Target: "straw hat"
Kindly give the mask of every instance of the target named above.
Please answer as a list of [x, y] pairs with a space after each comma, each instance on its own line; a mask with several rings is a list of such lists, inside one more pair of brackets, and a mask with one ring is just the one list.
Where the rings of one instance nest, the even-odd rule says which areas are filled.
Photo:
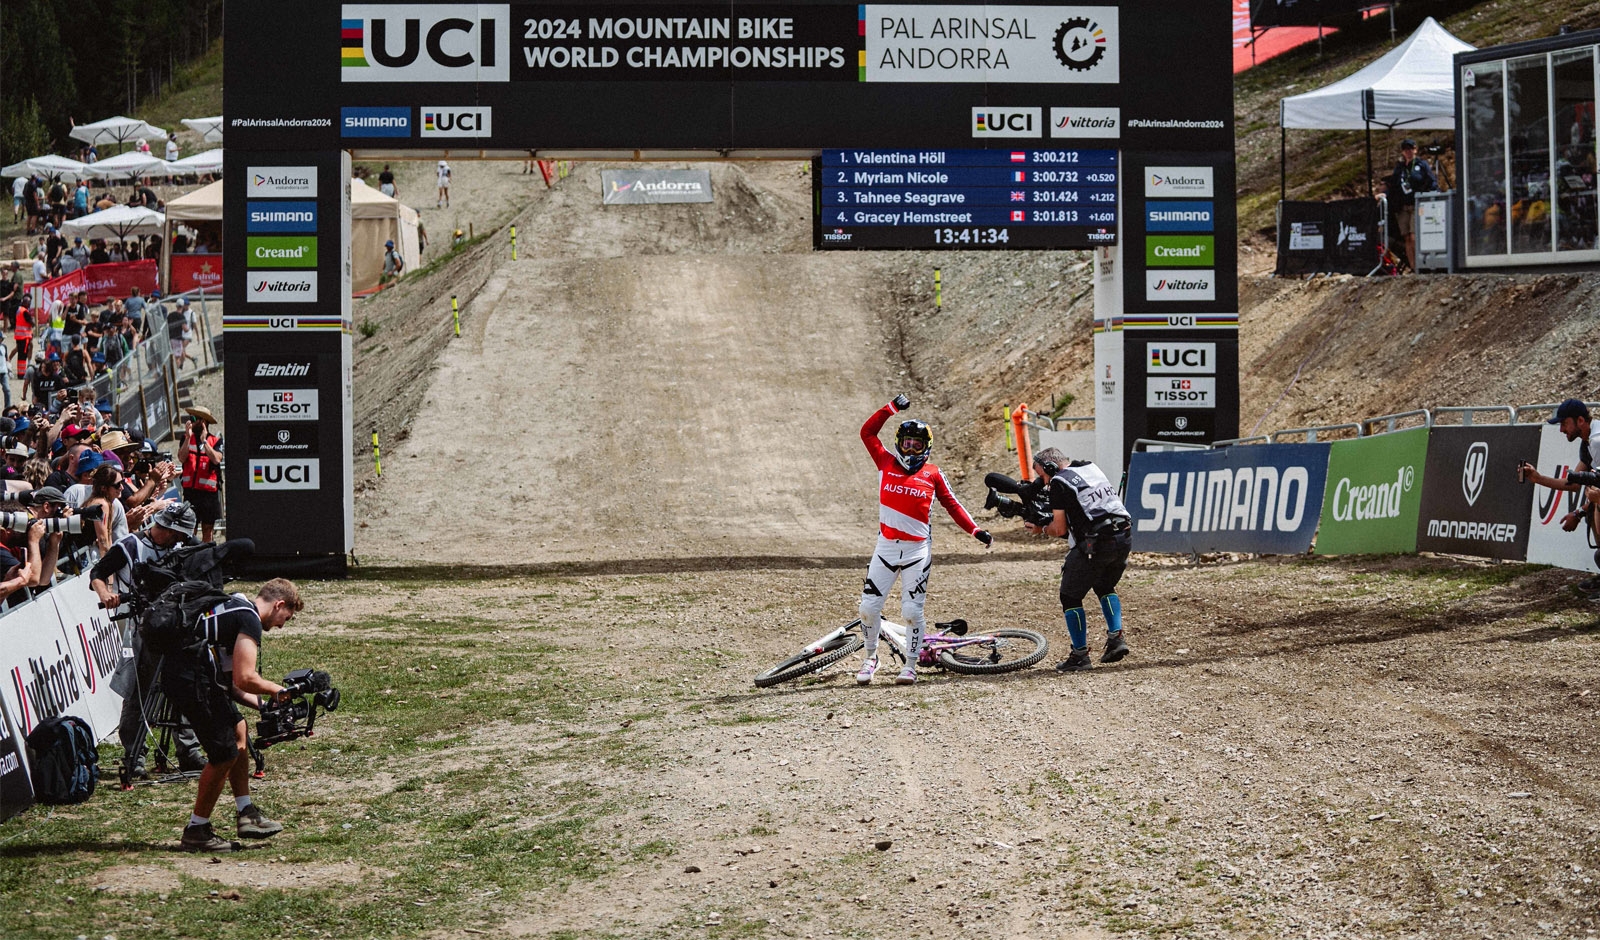
[[218, 423], [217, 419], [208, 409], [198, 406], [192, 406], [184, 409], [188, 414], [197, 418], [209, 425], [213, 425]]

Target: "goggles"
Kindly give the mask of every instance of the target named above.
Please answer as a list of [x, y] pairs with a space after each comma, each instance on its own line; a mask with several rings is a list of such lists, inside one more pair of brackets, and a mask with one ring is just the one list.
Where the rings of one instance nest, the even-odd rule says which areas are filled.
[[923, 454], [926, 450], [926, 443], [920, 439], [914, 438], [907, 438], [899, 442], [899, 450], [902, 454], [917, 455]]

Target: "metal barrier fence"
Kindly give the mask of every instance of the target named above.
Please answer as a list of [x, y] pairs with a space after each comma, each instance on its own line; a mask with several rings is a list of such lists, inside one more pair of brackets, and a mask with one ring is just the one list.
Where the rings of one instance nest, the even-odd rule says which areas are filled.
[[69, 392], [80, 393], [90, 391], [94, 402], [110, 404], [113, 424], [135, 430], [145, 437], [157, 442], [170, 439], [177, 407], [177, 370], [172, 358], [172, 346], [164, 324], [119, 360], [107, 363], [99, 373], [87, 383], [69, 387]]

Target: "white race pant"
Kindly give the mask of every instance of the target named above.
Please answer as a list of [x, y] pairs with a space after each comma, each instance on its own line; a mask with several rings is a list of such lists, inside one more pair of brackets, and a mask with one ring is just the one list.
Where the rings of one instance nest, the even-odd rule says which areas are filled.
[[859, 609], [866, 640], [865, 655], [870, 657], [876, 654], [881, 628], [881, 615], [888, 594], [898, 575], [901, 585], [901, 613], [907, 627], [907, 665], [915, 665], [925, 626], [924, 610], [932, 561], [930, 540], [911, 541], [889, 539], [880, 535], [864, 583]]

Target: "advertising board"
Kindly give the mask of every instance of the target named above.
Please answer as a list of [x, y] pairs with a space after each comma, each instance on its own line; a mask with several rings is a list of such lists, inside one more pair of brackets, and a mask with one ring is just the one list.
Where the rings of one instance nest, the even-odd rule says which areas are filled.
[[1232, 551], [1285, 554], [1303, 553], [1310, 547], [1320, 517], [1328, 466], [1329, 444], [1314, 443], [1230, 447], [1223, 450], [1144, 452], [1131, 455], [1126, 502], [1134, 519], [1133, 543], [1135, 551], [1182, 552]]
[[602, 201], [604, 205], [630, 204], [713, 203], [710, 173], [706, 170], [625, 170], [602, 170]]
[[1517, 560], [1525, 559], [1529, 540], [1529, 521], [1533, 498], [1532, 487], [1517, 482], [1515, 464], [1538, 453], [1540, 428], [1532, 425], [1507, 426], [1433, 427], [1430, 432], [1417, 532], [1417, 550]]
[[[1598, 571], [1595, 560], [1597, 544], [1587, 520], [1581, 521], [1572, 533], [1564, 531], [1561, 525], [1563, 516], [1579, 508], [1583, 500], [1582, 492], [1557, 491], [1546, 487], [1528, 485], [1532, 495], [1532, 506], [1528, 526], [1527, 561], [1593, 572]], [[1537, 460], [1532, 460], [1541, 474], [1561, 478], [1578, 463], [1578, 443], [1568, 441], [1558, 427], [1541, 424]]]
[[1317, 555], [1414, 552], [1416, 548], [1418, 514], [1420, 510], [1429, 437], [1428, 428], [1416, 429], [1332, 443], [1322, 514], [1315, 547]]
[[83, 575], [64, 581], [39, 599], [5, 614], [6, 642], [0, 645], [0, 695], [19, 732], [25, 736], [44, 719], [65, 713], [85, 719], [99, 740], [116, 732], [122, 700], [110, 682], [126, 655], [121, 628], [109, 620]]
[[30, 776], [25, 742], [9, 715], [4, 697], [0, 695], [0, 823], [34, 805], [34, 796]]

